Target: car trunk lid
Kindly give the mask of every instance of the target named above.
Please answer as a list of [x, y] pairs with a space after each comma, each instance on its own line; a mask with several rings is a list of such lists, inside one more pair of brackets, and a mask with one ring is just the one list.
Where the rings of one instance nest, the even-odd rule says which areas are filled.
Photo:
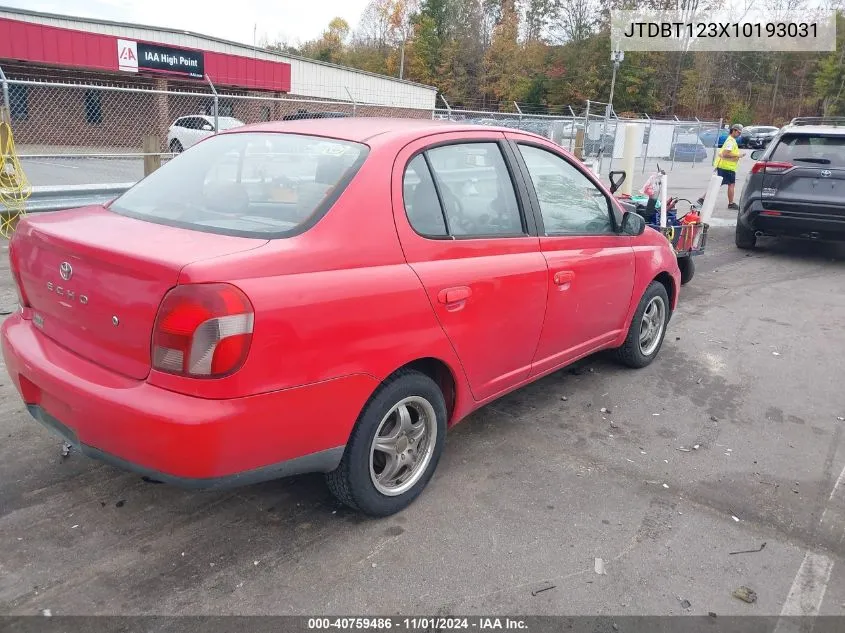
[[767, 208], [794, 211], [805, 210], [812, 213], [845, 217], [845, 135], [815, 136], [792, 134], [784, 136], [775, 149], [765, 166], [763, 182], [763, 195]]
[[763, 191], [769, 193], [766, 208], [794, 211], [806, 210], [826, 215], [845, 216], [845, 168], [831, 168], [822, 164], [809, 165], [798, 164], [784, 172], [772, 174], [767, 172], [764, 177]]
[[119, 215], [100, 206], [45, 215], [22, 221], [14, 238], [14, 253], [20, 281], [35, 324], [49, 337], [77, 354], [111, 370], [136, 379], [145, 379], [150, 370], [150, 350], [152, 330], [159, 305], [166, 292], [176, 285], [182, 268], [194, 262], [252, 249], [266, 244], [266, 240], [231, 236], [175, 228]]

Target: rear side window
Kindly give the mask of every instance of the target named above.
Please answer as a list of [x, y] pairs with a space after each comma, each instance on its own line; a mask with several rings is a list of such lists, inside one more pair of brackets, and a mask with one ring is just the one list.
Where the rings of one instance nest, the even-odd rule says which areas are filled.
[[[409, 221], [418, 233], [431, 237], [448, 236], [464, 238], [519, 236], [525, 233], [522, 217], [510, 173], [498, 143], [493, 142], [446, 145], [431, 149], [413, 159], [407, 168], [404, 182], [406, 211]], [[436, 211], [440, 213], [444, 224], [440, 225]]]
[[369, 149], [364, 145], [345, 141], [291, 134], [261, 133], [220, 134], [205, 140], [166, 164], [118, 198], [109, 206], [112, 211], [144, 220], [210, 232], [264, 238], [283, 237], [299, 233], [316, 223], [338, 198], [365, 160]]
[[409, 164], [406, 170], [403, 181], [405, 208], [409, 221], [414, 230], [423, 236], [438, 237], [444, 237], [448, 235], [446, 224], [433, 179], [424, 156], [419, 154]]
[[840, 168], [845, 167], [845, 135], [829, 136], [816, 136], [796, 134], [785, 134], [775, 148], [769, 160], [779, 162], [789, 162], [798, 165], [807, 164], [828, 165]]

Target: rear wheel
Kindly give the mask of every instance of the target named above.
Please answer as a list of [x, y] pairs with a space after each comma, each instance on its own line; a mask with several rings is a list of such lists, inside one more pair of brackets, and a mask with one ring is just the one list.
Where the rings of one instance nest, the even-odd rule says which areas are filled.
[[170, 151], [175, 154], [183, 152], [183, 147], [178, 139], [173, 139], [170, 144]]
[[685, 285], [693, 279], [695, 272], [695, 264], [694, 259], [690, 256], [682, 257], [677, 260], [681, 275], [681, 285]]
[[633, 368], [643, 368], [650, 364], [658, 354], [663, 343], [670, 314], [669, 309], [670, 304], [666, 288], [659, 281], [653, 281], [648, 287], [642, 297], [631, 323], [627, 337], [624, 344], [616, 350], [616, 358], [623, 364]]
[[396, 374], [380, 387], [365, 407], [354, 428], [339, 466], [326, 477], [328, 486], [337, 499], [354, 509], [373, 516], [387, 516], [403, 510], [421, 493], [433, 475], [443, 449], [446, 430], [447, 411], [443, 395], [436, 383], [429, 377], [416, 371], [406, 370]]
[[756, 244], [756, 239], [755, 231], [746, 227], [738, 220], [736, 225], [735, 234], [735, 243], [738, 248], [743, 249], [753, 249]]

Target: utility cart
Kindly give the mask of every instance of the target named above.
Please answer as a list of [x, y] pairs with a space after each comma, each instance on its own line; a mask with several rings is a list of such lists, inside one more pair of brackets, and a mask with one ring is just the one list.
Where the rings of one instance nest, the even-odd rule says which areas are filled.
[[[667, 198], [665, 214], [661, 211], [659, 196], [665, 174], [658, 166], [658, 172], [651, 177], [641, 193], [637, 195], [615, 195], [626, 178], [626, 171], [612, 171], [609, 175], [611, 192], [626, 209], [637, 213], [643, 217], [649, 227], [662, 233], [672, 245], [676, 255], [681, 275], [681, 282], [683, 286], [693, 279], [695, 272], [695, 263], [693, 257], [701, 255], [705, 249], [709, 225], [701, 221], [699, 210], [693, 201], [681, 198]], [[689, 209], [682, 215], [678, 214], [678, 203], [686, 203]]]

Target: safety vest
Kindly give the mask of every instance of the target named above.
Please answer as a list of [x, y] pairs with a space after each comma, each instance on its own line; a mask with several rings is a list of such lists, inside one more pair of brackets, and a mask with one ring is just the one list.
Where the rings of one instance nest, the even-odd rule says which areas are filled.
[[[729, 135], [717, 155], [713, 165], [717, 168], [729, 171], [736, 171], [738, 166], [738, 145], [736, 139]], [[722, 151], [726, 151], [736, 156], [737, 157], [733, 160], [726, 159], [721, 157]]]

